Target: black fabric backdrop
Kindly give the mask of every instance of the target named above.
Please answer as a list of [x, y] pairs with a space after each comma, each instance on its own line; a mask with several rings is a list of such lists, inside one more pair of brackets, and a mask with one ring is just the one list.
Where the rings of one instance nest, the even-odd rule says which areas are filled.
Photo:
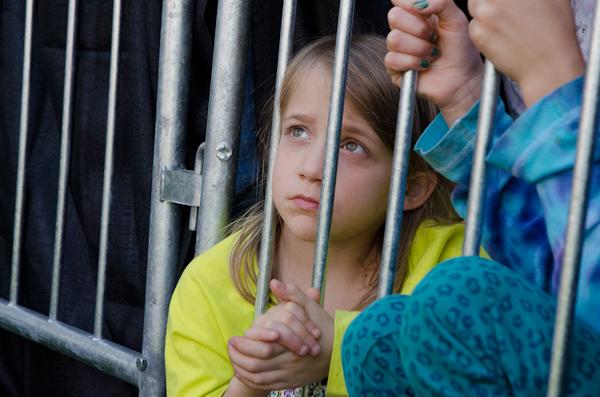
[[[161, 0], [123, 1], [115, 151], [113, 199], [111, 213], [104, 334], [106, 338], [136, 350], [141, 348], [149, 211], [155, 116]], [[73, 128], [61, 293], [58, 317], [63, 321], [91, 332], [93, 323], [105, 139], [112, 14], [112, 1], [88, 0], [79, 2]], [[48, 312], [55, 222], [68, 0], [37, 1], [34, 13], [34, 30], [27, 160], [26, 205], [22, 259], [20, 304], [43, 313]], [[76, 361], [0, 330], [0, 396], [137, 396], [137, 389]], [[0, 0], [0, 298], [8, 298], [17, 159], [24, 21], [24, 0]], [[217, 1], [196, 0], [194, 10], [193, 57], [188, 123], [188, 161], [192, 162], [195, 149], [204, 139]], [[278, 43], [281, 1], [255, 0], [252, 7], [251, 64], [253, 108], [258, 110], [272, 92]], [[338, 1], [308, 0], [298, 2], [295, 48], [318, 36], [335, 33]], [[390, 4], [383, 0], [356, 0], [355, 31], [388, 32], [386, 16]], [[253, 200], [252, 186], [247, 183], [238, 187], [240, 208]], [[191, 257], [183, 254], [182, 264]], [[252, 134], [252, 127], [243, 133]]]

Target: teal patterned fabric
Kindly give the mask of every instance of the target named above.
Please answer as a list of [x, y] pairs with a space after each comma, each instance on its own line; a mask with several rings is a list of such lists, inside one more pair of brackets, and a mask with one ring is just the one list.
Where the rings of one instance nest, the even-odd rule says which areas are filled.
[[[512, 269], [534, 285], [553, 296], [557, 294], [565, 244], [565, 236], [573, 175], [572, 170], [574, 162], [582, 102], [583, 77], [580, 77], [562, 86], [538, 102], [513, 121], [505, 111], [503, 102], [499, 100], [494, 117], [491, 146], [487, 158], [487, 175], [486, 198], [483, 210], [482, 245], [494, 260]], [[440, 173], [457, 183], [453, 196], [453, 203], [461, 217], [466, 215], [469, 182], [479, 107], [479, 102], [449, 129], [442, 116], [438, 116], [429, 126], [416, 144], [415, 150]], [[577, 296], [576, 312], [579, 318], [600, 332], [600, 256], [598, 250], [600, 238], [600, 135], [597, 131], [596, 142], [582, 252], [580, 280]]]
[[[343, 343], [343, 368], [349, 396], [546, 396], [554, 321], [555, 300], [509, 269], [495, 262], [477, 257], [453, 258], [439, 265], [428, 274], [410, 296], [398, 295], [389, 296], [371, 305], [352, 322], [345, 335]], [[600, 335], [593, 329], [577, 321], [574, 328], [570, 349], [568, 396], [600, 396]]]

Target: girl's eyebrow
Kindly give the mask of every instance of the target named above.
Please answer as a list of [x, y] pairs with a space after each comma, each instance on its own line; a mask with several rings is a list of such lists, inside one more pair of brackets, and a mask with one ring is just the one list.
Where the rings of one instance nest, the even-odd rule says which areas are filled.
[[298, 114], [293, 114], [284, 118], [284, 120], [290, 120], [292, 119], [307, 123], [313, 122], [314, 120], [315, 119], [308, 115]]
[[369, 132], [369, 130], [363, 127], [358, 126], [354, 124], [348, 123], [342, 124], [342, 132], [348, 134], [361, 137], [371, 141], [375, 143], [377, 142], [377, 138], [379, 138], [377, 134], [373, 132]]

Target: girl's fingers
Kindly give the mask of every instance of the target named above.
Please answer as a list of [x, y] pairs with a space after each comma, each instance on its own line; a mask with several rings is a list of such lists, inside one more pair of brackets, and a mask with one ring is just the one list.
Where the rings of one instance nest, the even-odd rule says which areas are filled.
[[271, 309], [274, 312], [287, 312], [291, 314], [301, 323], [305, 326], [307, 330], [316, 340], [320, 335], [320, 331], [314, 322], [310, 320], [307, 313], [304, 309], [294, 302], [283, 302]]
[[247, 330], [244, 335], [247, 338], [262, 342], [275, 342], [279, 339], [280, 335], [277, 331], [258, 326], [254, 326]]
[[267, 320], [264, 326], [269, 329], [276, 330], [279, 334], [278, 343], [284, 346], [297, 355], [302, 356], [307, 354], [316, 355], [320, 352], [320, 345], [310, 333], [307, 329], [304, 324], [300, 323], [294, 316], [286, 312], [282, 312], [277, 320], [271, 319]]
[[[280, 369], [281, 364], [290, 358], [283, 358], [283, 355], [272, 359], [258, 359], [246, 356], [235, 348], [232, 343], [229, 343], [228, 348], [229, 357], [233, 367], [235, 375], [238, 379], [248, 386], [254, 389], [269, 390], [273, 390], [286, 388], [289, 385], [285, 383], [284, 375]], [[291, 354], [288, 351], [283, 354]], [[287, 380], [288, 384], [291, 381]]]
[[411, 35], [399, 30], [391, 30], [386, 39], [387, 48], [389, 52], [408, 55], [431, 61], [440, 55], [439, 50], [431, 42]]
[[385, 55], [384, 62], [385, 66], [389, 73], [394, 77], [395, 74], [402, 73], [409, 70], [413, 70], [422, 71], [427, 70], [431, 65], [431, 63], [428, 59], [394, 52], [390, 52]]
[[234, 343], [239, 344], [242, 342], [230, 340], [228, 344], [228, 352], [230, 360], [232, 364], [238, 367], [242, 368], [246, 371], [254, 373], [272, 369], [273, 365], [271, 364], [269, 360], [260, 359], [246, 355], [240, 352], [234, 345]]
[[388, 23], [391, 30], [400, 30], [422, 39], [431, 41], [432, 37], [434, 37], [434, 31], [430, 25], [426, 17], [416, 15], [400, 7], [393, 7], [388, 13]]
[[234, 364], [233, 367], [235, 377], [251, 389], [268, 391], [271, 390], [281, 390], [289, 388], [290, 384], [279, 381], [281, 380], [282, 376], [278, 370], [259, 373], [252, 373]]
[[[287, 349], [278, 343], [271, 343], [259, 341], [252, 338], [252, 335], [247, 337], [232, 337], [229, 342], [238, 352], [250, 357], [262, 359], [267, 359], [275, 357], [287, 351]], [[246, 333], [251, 333], [257, 329], [253, 328]]]

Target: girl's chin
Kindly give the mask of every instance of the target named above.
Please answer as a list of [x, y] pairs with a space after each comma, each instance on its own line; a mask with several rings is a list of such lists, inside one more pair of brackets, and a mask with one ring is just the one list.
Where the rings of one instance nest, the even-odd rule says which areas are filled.
[[292, 237], [302, 241], [315, 243], [316, 237], [316, 231], [317, 229], [315, 224], [311, 225], [302, 224], [298, 224], [293, 221], [286, 223], [284, 219], [284, 233]]

